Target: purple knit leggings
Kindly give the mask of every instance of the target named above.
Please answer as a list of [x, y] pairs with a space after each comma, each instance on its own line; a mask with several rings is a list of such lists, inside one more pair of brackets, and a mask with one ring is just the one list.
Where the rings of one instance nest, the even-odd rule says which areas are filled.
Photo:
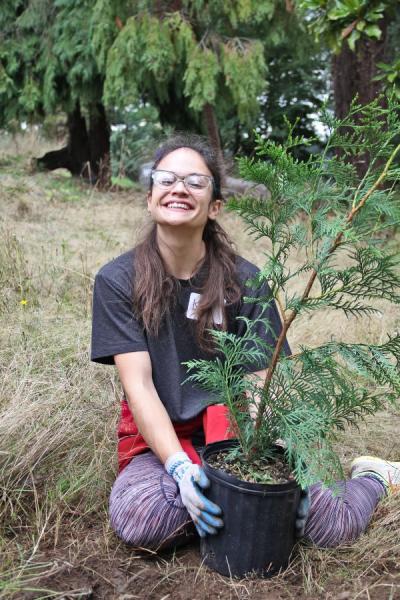
[[[177, 485], [164, 469], [162, 464], [153, 453], [149, 451], [134, 458], [117, 477], [111, 492], [109, 509], [111, 526], [122, 540], [139, 548], [155, 550], [184, 542], [195, 531], [190, 518], [181, 500]], [[320, 547], [334, 547], [342, 543], [354, 540], [366, 529], [376, 505], [385, 492], [382, 484], [374, 477], [362, 477], [339, 483], [340, 493], [333, 496], [333, 492], [317, 483], [310, 487], [311, 506], [305, 529], [305, 538]]]

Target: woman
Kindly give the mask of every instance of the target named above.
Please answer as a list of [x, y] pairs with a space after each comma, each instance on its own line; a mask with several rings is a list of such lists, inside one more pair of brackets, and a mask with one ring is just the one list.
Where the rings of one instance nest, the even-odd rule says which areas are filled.
[[[192, 359], [212, 356], [212, 347], [207, 330], [213, 327], [221, 327], [241, 335], [244, 324], [237, 315], [256, 320], [261, 311], [257, 303], [243, 303], [243, 296], [259, 297], [268, 294], [267, 286], [249, 290], [245, 283], [257, 273], [257, 268], [234, 253], [227, 235], [216, 221], [222, 207], [221, 174], [214, 152], [201, 138], [180, 136], [170, 140], [157, 151], [146, 204], [154, 225], [145, 240], [134, 249], [105, 265], [96, 276], [93, 310], [92, 360], [116, 365], [125, 394], [119, 430], [119, 455], [120, 471], [112, 490], [110, 500], [110, 518], [112, 526], [123, 540], [138, 547], [156, 549], [180, 542], [190, 532], [192, 520], [199, 535], [214, 534], [223, 526], [220, 508], [205, 498], [201, 491], [209, 485], [196, 452], [197, 447], [227, 436], [226, 417], [222, 406], [203, 407], [211, 401], [203, 391], [185, 382], [186, 372], [182, 363]], [[305, 529], [305, 537], [320, 545], [331, 546], [353, 539], [364, 530], [379, 499], [387, 493], [388, 483], [400, 481], [400, 463], [387, 463], [371, 457], [363, 457], [354, 461], [351, 481], [342, 484], [343, 493], [339, 498], [319, 485], [310, 487], [311, 506], [303, 501], [298, 517], [298, 530]], [[256, 333], [271, 343], [282, 327], [275, 305], [271, 304], [267, 316], [272, 327], [267, 331], [258, 323]], [[248, 364], [246, 370], [263, 378], [265, 374], [260, 365]]]

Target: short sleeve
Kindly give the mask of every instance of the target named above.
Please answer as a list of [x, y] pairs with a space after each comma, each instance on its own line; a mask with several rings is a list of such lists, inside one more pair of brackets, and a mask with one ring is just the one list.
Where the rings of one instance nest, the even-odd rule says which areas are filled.
[[146, 337], [142, 327], [135, 317], [132, 308], [132, 300], [127, 290], [123, 289], [119, 284], [106, 276], [99, 271], [95, 279], [93, 302], [91, 361], [107, 364], [114, 364], [114, 355], [123, 353], [148, 350]]
[[[282, 330], [282, 324], [278, 310], [270, 289], [267, 283], [256, 288], [245, 286], [244, 293], [244, 297], [255, 299], [253, 302], [241, 301], [238, 316], [245, 317], [255, 324], [251, 330], [259, 337], [271, 347], [271, 353]], [[257, 363], [249, 363], [243, 366], [247, 372], [252, 372], [264, 369], [268, 366], [270, 356], [265, 351], [265, 357]], [[247, 327], [245, 321], [240, 318], [236, 320], [236, 335], [243, 336]], [[290, 355], [291, 351], [286, 338], [281, 352], [285, 355]], [[250, 341], [249, 344], [254, 344]]]

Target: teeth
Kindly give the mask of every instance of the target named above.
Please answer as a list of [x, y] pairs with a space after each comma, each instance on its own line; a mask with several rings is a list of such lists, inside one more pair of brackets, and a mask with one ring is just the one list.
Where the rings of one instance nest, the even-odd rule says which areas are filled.
[[169, 208], [179, 208], [187, 210], [189, 210], [189, 209], [188, 205], [183, 203], [177, 202], [170, 202], [172, 203], [168, 203], [167, 206]]

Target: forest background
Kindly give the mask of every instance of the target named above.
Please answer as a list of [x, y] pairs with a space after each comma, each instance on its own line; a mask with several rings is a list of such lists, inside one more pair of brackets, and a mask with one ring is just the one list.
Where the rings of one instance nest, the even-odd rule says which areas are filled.
[[255, 132], [279, 141], [285, 134], [284, 117], [292, 123], [297, 120], [297, 134], [317, 140], [324, 133], [316, 128], [316, 113], [325, 101], [340, 118], [346, 114], [355, 95], [364, 105], [387, 86], [400, 90], [399, 32], [400, 8], [395, 0], [234, 0], [229, 2], [198, 0], [139, 0], [131, 1], [85, 0], [81, 2], [70, 0], [18, 0], [3, 2], [0, 11], [0, 127], [16, 132], [22, 126], [38, 124], [46, 134], [54, 132], [64, 119], [68, 134], [68, 145], [39, 159], [38, 165], [51, 169], [63, 167], [78, 175], [109, 181], [109, 161], [113, 175], [137, 176], [139, 163], [149, 159], [159, 138], [172, 130], [198, 131], [207, 134], [214, 145], [227, 156], [253, 152]]
[[[227, 581], [201, 567], [196, 547], [170, 555], [144, 557], [119, 544], [107, 526], [107, 496], [115, 471], [115, 429], [120, 391], [113, 371], [88, 363], [92, 279], [99, 266], [131, 246], [144, 222], [144, 193], [136, 182], [141, 165], [150, 159], [157, 144], [169, 133], [182, 130], [203, 133], [224, 157], [228, 174], [236, 175], [236, 155], [253, 155], [255, 133], [280, 142], [287, 134], [287, 120], [310, 142], [296, 151], [301, 161], [323, 145], [324, 134], [317, 117], [323, 104], [340, 118], [346, 114], [355, 95], [363, 105], [392, 89], [400, 97], [400, 6], [396, 0], [80, 0], [4, 0], [0, 5], [0, 231], [1, 334], [0, 457], [1, 507], [0, 542], [0, 598], [207, 598], [212, 595], [218, 598], [396, 598], [400, 594], [398, 533], [400, 506], [395, 498], [381, 505], [371, 531], [357, 543], [331, 552], [300, 548], [289, 572], [271, 581]], [[345, 465], [357, 453], [394, 454], [400, 416], [392, 410], [359, 432], [346, 432], [338, 442]], [[383, 332], [400, 326], [400, 315], [385, 311], [377, 330], [368, 322], [337, 321], [336, 334], [378, 340]], [[241, 222], [230, 214], [223, 219], [243, 255], [257, 264], [259, 253], [245, 236]], [[291, 345], [316, 342], [330, 335], [329, 321], [296, 328]], [[384, 244], [400, 249], [400, 234], [395, 228]], [[355, 165], [362, 175], [369, 157], [354, 157]]]

